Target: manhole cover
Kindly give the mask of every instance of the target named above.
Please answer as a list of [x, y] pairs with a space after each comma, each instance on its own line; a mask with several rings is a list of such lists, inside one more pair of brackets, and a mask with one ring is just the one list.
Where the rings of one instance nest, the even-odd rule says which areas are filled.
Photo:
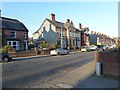
[[59, 87], [64, 88], [73, 88], [73, 86], [65, 84], [60, 83], [56, 85]]

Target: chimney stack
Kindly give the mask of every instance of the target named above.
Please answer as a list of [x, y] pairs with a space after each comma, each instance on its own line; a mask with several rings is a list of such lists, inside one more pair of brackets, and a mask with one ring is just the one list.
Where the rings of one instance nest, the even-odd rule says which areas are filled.
[[82, 26], [80, 22], [79, 25], [79, 29], [82, 29]]
[[67, 18], [66, 23], [70, 23], [70, 19], [68, 19]]
[[50, 16], [51, 21], [55, 21], [55, 14], [51, 13]]

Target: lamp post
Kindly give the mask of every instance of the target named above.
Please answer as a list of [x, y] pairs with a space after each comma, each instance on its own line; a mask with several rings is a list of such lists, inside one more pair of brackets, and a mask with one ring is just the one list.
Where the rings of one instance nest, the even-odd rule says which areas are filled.
[[61, 47], [63, 50], [63, 33], [62, 26], [62, 22], [61, 24]]

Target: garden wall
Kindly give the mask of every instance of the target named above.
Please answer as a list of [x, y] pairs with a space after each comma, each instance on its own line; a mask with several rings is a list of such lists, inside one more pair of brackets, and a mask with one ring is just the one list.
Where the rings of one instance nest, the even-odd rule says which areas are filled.
[[96, 52], [95, 54], [95, 58], [96, 62], [101, 62], [102, 64], [102, 74], [105, 75], [111, 76], [120, 77], [120, 71], [119, 67], [120, 63], [120, 53], [116, 51], [114, 51], [108, 50], [110, 51], [106, 51]]
[[37, 51], [33, 49], [26, 51], [17, 51], [19, 52], [13, 51], [9, 51], [9, 53], [13, 58], [16, 57], [22, 57], [33, 56], [37, 55]]

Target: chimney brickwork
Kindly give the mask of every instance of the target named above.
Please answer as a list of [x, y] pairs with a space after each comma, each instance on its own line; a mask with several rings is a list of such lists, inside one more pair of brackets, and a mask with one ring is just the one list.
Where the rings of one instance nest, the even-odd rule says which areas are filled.
[[55, 21], [55, 14], [51, 13], [50, 16], [51, 21]]

